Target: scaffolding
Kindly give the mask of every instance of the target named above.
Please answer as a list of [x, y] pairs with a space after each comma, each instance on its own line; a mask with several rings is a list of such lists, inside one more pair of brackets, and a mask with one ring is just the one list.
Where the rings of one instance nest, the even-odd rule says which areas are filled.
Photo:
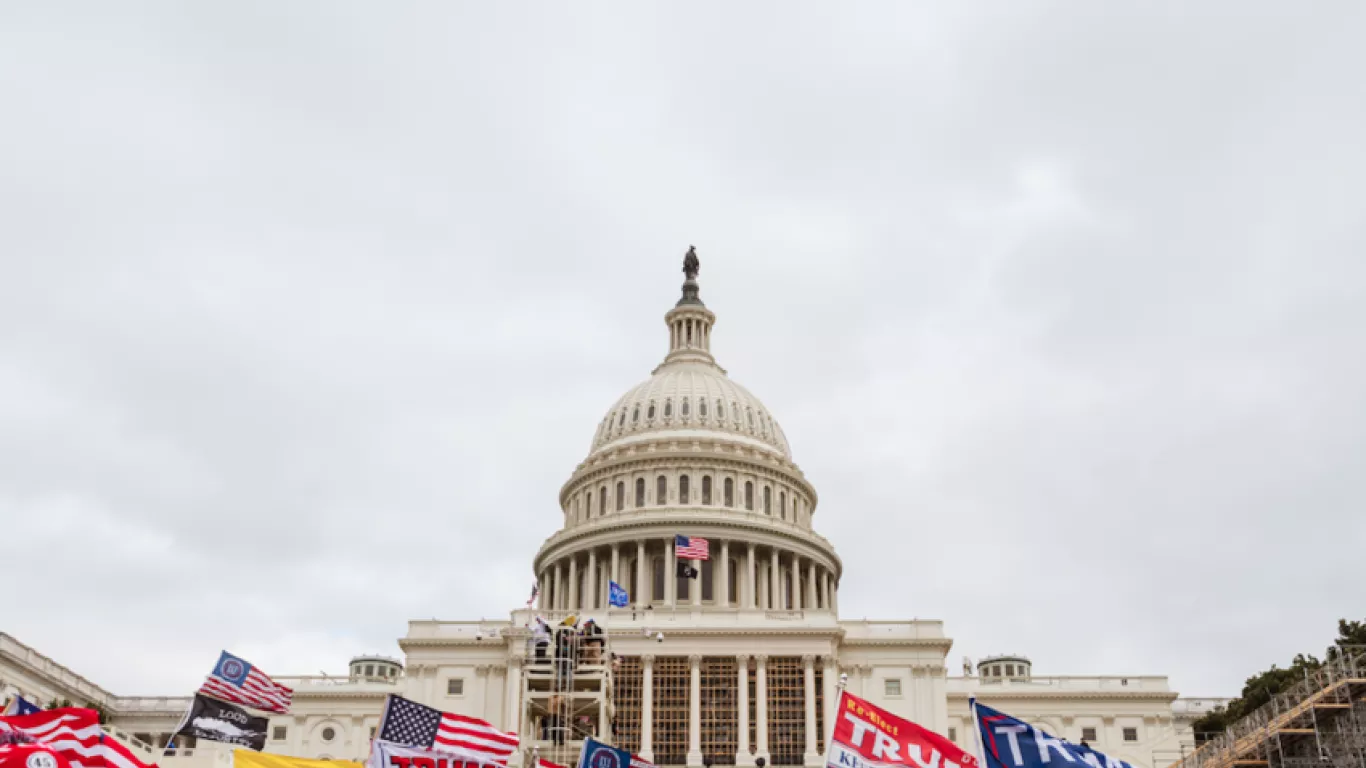
[[1226, 732], [1207, 742], [1191, 754], [1172, 764], [1172, 768], [1354, 768], [1366, 768], [1366, 648], [1344, 648], [1298, 683], [1246, 717], [1231, 725]]
[[583, 627], [562, 624], [550, 628], [550, 638], [531, 636], [527, 665], [523, 669], [523, 722], [526, 728], [523, 743], [531, 756], [566, 766], [576, 765], [584, 740], [589, 738], [612, 743], [614, 666], [620, 663], [611, 651], [609, 636], [601, 625], [586, 622]]

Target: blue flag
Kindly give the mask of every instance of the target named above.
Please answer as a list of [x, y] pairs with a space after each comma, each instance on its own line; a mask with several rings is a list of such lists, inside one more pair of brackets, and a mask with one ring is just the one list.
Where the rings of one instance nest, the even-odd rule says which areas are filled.
[[17, 716], [33, 714], [42, 711], [40, 707], [28, 701], [21, 696], [15, 695], [4, 710], [2, 715], [9, 716]]
[[1057, 738], [1027, 723], [973, 701], [972, 705], [976, 716], [985, 764], [980, 768], [1088, 768], [1134, 768], [1129, 764], [1086, 747]]
[[609, 584], [609, 605], [612, 607], [625, 607], [629, 605], [629, 592], [613, 580]]
[[616, 748], [590, 738], [584, 740], [577, 768], [630, 768], [632, 761], [632, 755], [628, 751]]

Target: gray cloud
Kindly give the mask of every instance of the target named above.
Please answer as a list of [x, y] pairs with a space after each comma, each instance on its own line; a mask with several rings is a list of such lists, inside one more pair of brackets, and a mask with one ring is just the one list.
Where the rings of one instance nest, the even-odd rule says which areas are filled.
[[1003, 7], [802, 4], [542, 7], [535, 14], [433, 5], [215, 6], [46, 3], [0, 9], [0, 275], [0, 505], [9, 573], [39, 574], [47, 605], [10, 614], [5, 628], [119, 693], [187, 693], [224, 646], [277, 673], [339, 670], [353, 651], [393, 651], [408, 618], [493, 618], [525, 600], [534, 548], [557, 527], [556, 497], [608, 405], [661, 358], [682, 249], [698, 244], [720, 362], [774, 409], [822, 498], [816, 521], [847, 562], [841, 607], [848, 616], [945, 618], [957, 653], [1027, 652], [1041, 673], [1165, 673], [1188, 695], [1235, 693], [1246, 673], [1326, 643], [1334, 621], [1366, 604], [1349, 546], [1363, 540], [1366, 307], [1362, 67], [1360, 6], [1215, 3], [1176, 7], [1018, 3]]

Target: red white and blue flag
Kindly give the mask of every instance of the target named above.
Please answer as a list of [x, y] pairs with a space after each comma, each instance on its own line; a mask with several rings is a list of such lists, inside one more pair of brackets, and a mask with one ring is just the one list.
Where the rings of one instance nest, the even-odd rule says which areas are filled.
[[246, 661], [223, 650], [218, 662], [199, 690], [203, 694], [226, 702], [235, 703], [259, 710], [281, 714], [289, 712], [293, 693], [292, 689], [276, 683], [266, 674]]
[[677, 559], [709, 560], [709, 544], [707, 540], [699, 537], [691, 537], [680, 535], [675, 535], [675, 553]]
[[[38, 745], [69, 763], [72, 768], [152, 768], [152, 764], [144, 763], [129, 748], [106, 733], [99, 724], [99, 714], [93, 710], [81, 708], [59, 708], [26, 715], [0, 717], [0, 749], [8, 752], [10, 757], [16, 757], [20, 751], [16, 747], [20, 745]], [[62, 768], [61, 761], [44, 761], [44, 755], [38, 753], [25, 756], [26, 765], [35, 766], [35, 762], [28, 762], [28, 756], [49, 768]]]

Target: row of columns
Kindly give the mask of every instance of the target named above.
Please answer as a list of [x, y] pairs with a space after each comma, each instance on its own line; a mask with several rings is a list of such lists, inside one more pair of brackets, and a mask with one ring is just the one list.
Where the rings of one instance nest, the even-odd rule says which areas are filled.
[[[539, 575], [540, 590], [538, 608], [542, 610], [598, 610], [607, 608], [605, 584], [599, 584], [598, 552], [597, 548], [588, 550], [583, 596], [578, 594], [580, 558], [576, 554], [545, 567]], [[768, 563], [759, 564], [757, 545], [751, 542], [735, 542], [737, 549], [743, 548], [744, 556], [736, 573], [741, 582], [736, 590], [737, 608], [778, 610], [784, 607], [782, 553], [777, 547], [769, 547]], [[837, 584], [833, 572], [814, 560], [788, 554], [792, 587], [792, 610], [838, 610]], [[637, 608], [643, 608], [659, 597], [665, 607], [677, 607], [677, 593], [675, 540], [672, 536], [662, 541], [665, 550], [663, 596], [652, 596], [652, 575], [648, 570], [647, 540], [636, 542], [636, 591], [630, 597]], [[714, 603], [720, 607], [730, 607], [730, 540], [721, 540], [713, 574]], [[610, 564], [605, 577], [622, 585], [620, 543], [610, 545]], [[690, 590], [692, 605], [702, 605], [701, 584]], [[693, 561], [693, 566], [700, 569], [701, 561]], [[768, 571], [761, 580], [761, 568]]]
[[[767, 654], [739, 654], [737, 658], [737, 712], [738, 720], [736, 766], [755, 765], [755, 758], [762, 757], [766, 763], [771, 763], [768, 736]], [[701, 734], [701, 689], [700, 666], [703, 655], [690, 655], [690, 693], [688, 766], [702, 765]], [[802, 659], [804, 668], [805, 762], [810, 763], [821, 759], [817, 749], [817, 729], [815, 683], [815, 655], [803, 655]], [[640, 735], [640, 754], [645, 760], [653, 761], [653, 654], [642, 657], [642, 697]], [[827, 731], [835, 714], [837, 666], [834, 657], [823, 657], [822, 691], [824, 708], [822, 724]], [[748, 676], [751, 658], [755, 663], [756, 741], [752, 750], [749, 741], [749, 693]]]

